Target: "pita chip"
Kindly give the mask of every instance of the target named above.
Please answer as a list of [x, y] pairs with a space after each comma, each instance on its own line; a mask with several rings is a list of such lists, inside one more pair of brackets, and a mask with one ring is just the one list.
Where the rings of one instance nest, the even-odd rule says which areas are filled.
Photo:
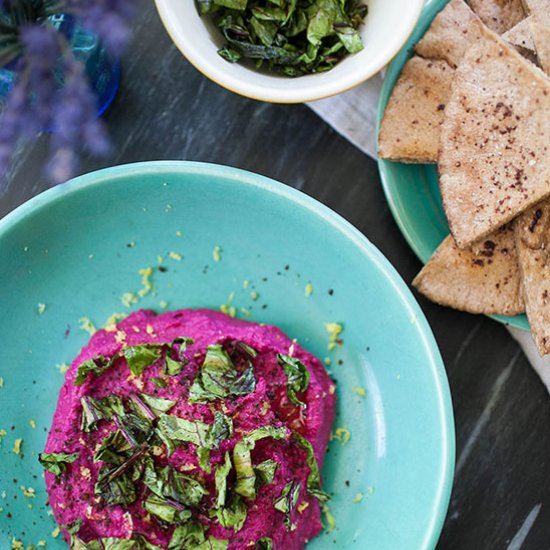
[[456, 68], [471, 45], [480, 38], [484, 25], [463, 0], [451, 0], [441, 12], [436, 16], [427, 32], [415, 47], [415, 53], [427, 59], [441, 59], [447, 61], [452, 67]]
[[527, 313], [533, 338], [541, 356], [550, 353], [550, 203], [547, 201], [533, 207], [520, 216], [515, 223], [515, 230], [516, 244]]
[[487, 27], [498, 34], [502, 34], [514, 27], [525, 17], [525, 13], [522, 0], [469, 0], [470, 7], [480, 18]]
[[459, 247], [463, 248], [489, 234], [550, 194], [550, 81], [541, 71], [493, 33], [488, 32], [487, 36], [474, 45], [467, 53], [462, 64], [456, 70], [450, 99], [446, 106], [444, 121], [441, 127], [439, 166], [442, 199], [452, 233]]
[[530, 22], [530, 28], [534, 43], [537, 58], [541, 67], [546, 73], [548, 75], [550, 75], [550, 26], [541, 23], [537, 18], [533, 18]]
[[502, 35], [502, 38], [517, 48], [519, 52], [531, 61], [536, 61], [536, 51], [530, 24], [533, 16], [530, 16], [519, 23], [514, 27]]
[[521, 290], [521, 284], [515, 247], [513, 226], [509, 224], [467, 250], [459, 249], [451, 236], [445, 239], [412, 283], [417, 290], [436, 303], [471, 313], [509, 315], [520, 314], [525, 310]]
[[438, 156], [440, 126], [443, 120], [443, 112], [450, 93], [452, 79], [454, 70], [444, 61], [431, 61], [415, 56], [406, 63], [393, 90], [382, 119], [379, 136], [379, 158], [411, 163], [436, 163]]

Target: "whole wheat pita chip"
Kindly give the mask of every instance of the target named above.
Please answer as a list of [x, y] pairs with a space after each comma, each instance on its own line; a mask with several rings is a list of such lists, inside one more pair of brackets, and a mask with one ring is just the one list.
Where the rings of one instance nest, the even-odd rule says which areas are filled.
[[429, 59], [441, 59], [446, 61], [454, 67], [458, 66], [468, 48], [481, 36], [483, 24], [463, 0], [451, 0], [441, 12], [436, 16], [427, 32], [415, 47], [415, 52], [422, 57]]
[[550, 23], [550, 0], [522, 0], [524, 10], [527, 15], [534, 15], [540, 19], [544, 24], [549, 25]]
[[521, 275], [526, 308], [533, 338], [541, 355], [550, 354], [550, 203], [547, 201], [533, 207], [517, 218], [515, 228], [516, 245]]
[[513, 226], [509, 224], [467, 250], [459, 249], [451, 235], [445, 239], [428, 262], [414, 280], [413, 285], [423, 294], [436, 303], [472, 313], [510, 315], [522, 313], [524, 309], [517, 258], [515, 248]]
[[531, 61], [536, 61], [536, 51], [530, 24], [533, 16], [530, 16], [523, 20], [514, 27], [502, 35], [502, 38], [517, 48], [519, 52]]
[[469, 0], [470, 7], [480, 18], [487, 27], [498, 34], [502, 34], [517, 25], [525, 16], [522, 0]]
[[450, 93], [453, 70], [445, 61], [431, 61], [415, 56], [407, 62], [393, 90], [382, 119], [379, 136], [379, 154], [380, 158], [412, 163], [436, 163], [438, 156], [440, 126], [443, 120], [443, 112]]
[[530, 28], [534, 43], [537, 58], [542, 69], [550, 76], [550, 26], [543, 25], [535, 16], [530, 22]]
[[459, 247], [463, 248], [495, 230], [550, 194], [550, 81], [542, 72], [494, 34], [487, 31], [487, 35], [468, 51], [463, 62], [456, 71], [450, 100], [447, 104], [441, 131], [439, 166], [442, 199], [452, 233]]

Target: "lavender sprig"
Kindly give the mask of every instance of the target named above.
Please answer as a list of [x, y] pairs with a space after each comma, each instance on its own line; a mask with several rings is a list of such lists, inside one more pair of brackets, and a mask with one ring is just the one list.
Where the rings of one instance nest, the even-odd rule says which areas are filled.
[[[57, 14], [68, 14], [78, 17], [83, 26], [95, 32], [114, 55], [119, 55], [130, 36], [129, 20], [136, 13], [133, 0], [0, 0], [0, 67], [8, 68], [17, 74], [15, 83], [0, 112], [0, 186], [5, 180], [16, 145], [30, 141], [42, 130], [51, 130], [51, 156], [46, 168], [47, 175], [53, 183], [59, 183], [71, 177], [77, 170], [79, 158], [78, 151], [86, 149], [95, 155], [102, 156], [108, 154], [111, 148], [104, 122], [97, 119], [97, 99], [89, 84], [83, 66], [73, 55], [64, 36], [51, 25], [48, 18]], [[62, 74], [63, 86], [57, 85], [55, 71]]]

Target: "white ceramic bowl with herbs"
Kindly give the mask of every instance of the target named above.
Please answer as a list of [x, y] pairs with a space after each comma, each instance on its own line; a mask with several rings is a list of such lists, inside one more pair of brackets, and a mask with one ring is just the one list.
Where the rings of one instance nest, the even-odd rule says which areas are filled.
[[173, 41], [188, 60], [206, 76], [220, 85], [236, 93], [255, 99], [278, 103], [297, 103], [321, 99], [346, 91], [367, 80], [378, 72], [396, 55], [411, 33], [418, 19], [424, 0], [362, 0], [368, 6], [368, 13], [358, 30], [364, 48], [356, 53], [346, 55], [329, 71], [290, 77], [267, 70], [266, 62], [258, 69], [253, 61], [245, 59], [232, 64], [217, 53], [228, 41], [214, 22], [212, 15], [200, 15], [195, 0], [156, 0], [157, 7], [164, 24]]

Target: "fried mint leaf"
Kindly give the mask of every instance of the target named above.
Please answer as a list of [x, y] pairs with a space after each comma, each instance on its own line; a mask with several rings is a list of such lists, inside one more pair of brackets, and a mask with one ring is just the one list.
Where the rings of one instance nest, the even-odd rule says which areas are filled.
[[246, 395], [254, 391], [256, 382], [251, 364], [240, 376], [229, 355], [220, 344], [208, 346], [206, 355], [203, 363], [189, 391], [189, 403], [202, 403], [222, 399], [231, 396], [239, 396]]
[[168, 550], [180, 550], [184, 548], [195, 548], [205, 542], [205, 526], [196, 522], [188, 522], [183, 525], [176, 527], [173, 533], [168, 546]]
[[64, 453], [39, 453], [39, 462], [48, 471], [56, 475], [60, 475], [66, 471], [66, 465], [74, 462], [79, 457], [79, 453], [74, 453], [70, 454]]
[[210, 448], [210, 432], [211, 426], [200, 421], [191, 421], [171, 415], [161, 414], [157, 426], [158, 431], [166, 438], [173, 441], [193, 443], [198, 446], [203, 447]]
[[277, 469], [279, 465], [277, 462], [271, 459], [268, 459], [258, 464], [254, 469], [258, 482], [260, 486], [266, 485], [272, 483]]
[[291, 515], [298, 501], [300, 489], [300, 483], [295, 480], [293, 480], [284, 487], [279, 498], [276, 499], [273, 503], [275, 509], [285, 514], [284, 523], [287, 530], [291, 530]]
[[215, 473], [216, 498], [216, 502], [215, 504], [216, 508], [224, 507], [225, 503], [227, 490], [227, 477], [231, 471], [232, 465], [229, 453], [227, 451], [225, 454], [225, 459], [224, 463], [216, 466]]
[[287, 430], [283, 427], [277, 428], [270, 426], [266, 426], [257, 429], [249, 433], [239, 442], [235, 446], [233, 450], [233, 461], [236, 473], [236, 477], [235, 492], [240, 495], [252, 499], [256, 498], [256, 476], [252, 464], [251, 451], [254, 449], [256, 441], [268, 437], [275, 439], [283, 439], [287, 438]]
[[308, 493], [316, 498], [321, 502], [325, 502], [330, 499], [329, 495], [321, 489], [319, 467], [315, 455], [313, 447], [309, 441], [297, 432], [293, 432], [292, 436], [294, 440], [306, 453], [306, 461], [310, 471], [307, 482], [307, 487]]
[[212, 516], [216, 517], [223, 528], [232, 528], [237, 533], [243, 526], [247, 516], [247, 507], [241, 499], [240, 495], [232, 495], [229, 505], [216, 509], [212, 511]]
[[295, 405], [304, 406], [304, 404], [298, 399], [296, 394], [305, 392], [309, 385], [310, 373], [303, 363], [296, 358], [287, 355], [277, 354], [278, 363], [283, 369], [288, 379], [287, 390], [287, 394], [290, 401]]
[[103, 356], [97, 356], [80, 364], [77, 370], [77, 373], [74, 381], [74, 385], [82, 385], [86, 380], [89, 374], [92, 373], [96, 376], [101, 376], [106, 370], [112, 366], [118, 357], [117, 355], [111, 359], [109, 359]]
[[162, 351], [162, 344], [139, 344], [139, 345], [124, 347], [123, 354], [133, 375], [138, 376], [142, 374], [145, 369], [154, 363], [160, 358]]

